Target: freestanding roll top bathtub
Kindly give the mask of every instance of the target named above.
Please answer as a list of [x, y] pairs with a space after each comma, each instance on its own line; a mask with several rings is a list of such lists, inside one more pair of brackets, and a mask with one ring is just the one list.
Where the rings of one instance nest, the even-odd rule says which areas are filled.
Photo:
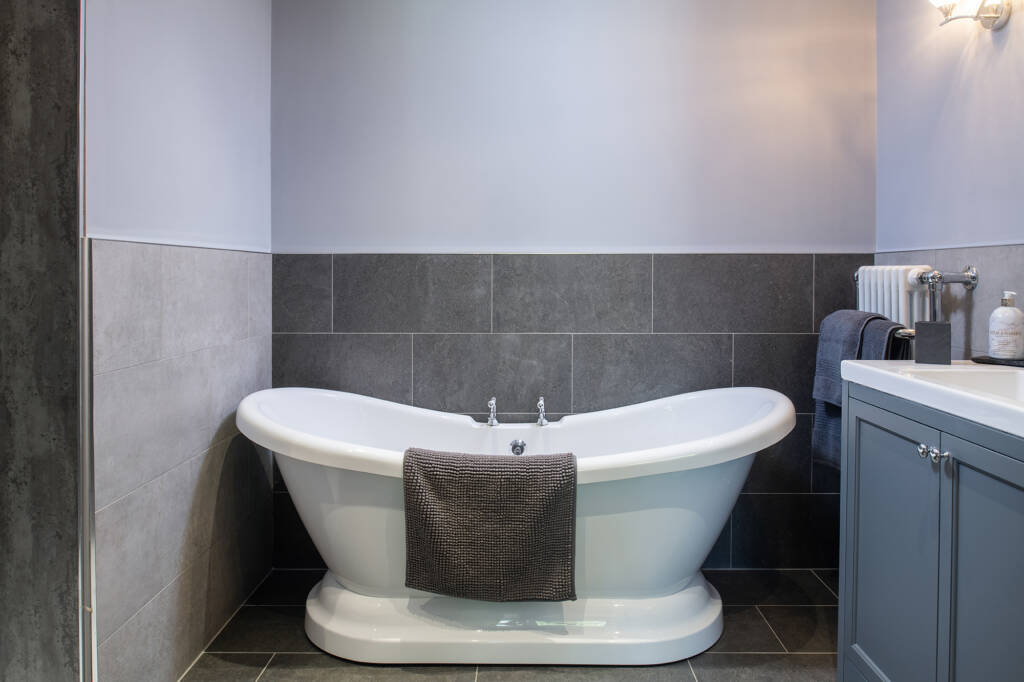
[[[722, 632], [722, 605], [717, 592], [699, 570], [724, 526], [749, 471], [755, 453], [781, 440], [794, 427], [794, 407], [784, 395], [762, 388], [727, 388], [690, 393], [605, 411], [569, 416], [543, 427], [531, 423], [488, 426], [466, 416], [443, 413], [341, 392], [301, 388], [276, 388], [251, 394], [240, 403], [236, 420], [241, 433], [274, 453], [299, 515], [329, 568], [323, 579], [308, 595], [305, 632], [318, 647], [343, 658], [373, 663], [500, 663], [637, 665], [663, 663], [689, 657], [711, 646]], [[509, 455], [512, 440], [526, 441], [526, 455], [573, 451], [578, 461], [576, 552], [577, 601], [490, 603], [437, 595], [406, 589], [402, 460], [406, 447]]]

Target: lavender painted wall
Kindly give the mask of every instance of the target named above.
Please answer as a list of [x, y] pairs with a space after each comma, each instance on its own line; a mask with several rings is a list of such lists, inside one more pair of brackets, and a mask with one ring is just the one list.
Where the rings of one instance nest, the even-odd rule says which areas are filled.
[[875, 131], [874, 1], [870, 0], [722, 0], [711, 9], [691, 0], [566, 0], [461, 0], [364, 2], [359, 0], [276, 1], [273, 8], [273, 252], [335, 252], [849, 252], [873, 250]]
[[1018, 1], [1010, 23], [1000, 32], [987, 31], [976, 22], [962, 21], [939, 27], [939, 13], [925, 0], [877, 0], [878, 99], [877, 252], [1024, 243], [1024, 194], [1019, 187], [1024, 173], [1024, 153], [1020, 140], [1019, 123], [1024, 115], [1024, 50], [1024, 5]]
[[87, 235], [97, 238], [266, 251], [270, 250], [270, 0], [234, 0], [165, 2], [161, 0], [89, 0], [86, 6], [86, 149]]

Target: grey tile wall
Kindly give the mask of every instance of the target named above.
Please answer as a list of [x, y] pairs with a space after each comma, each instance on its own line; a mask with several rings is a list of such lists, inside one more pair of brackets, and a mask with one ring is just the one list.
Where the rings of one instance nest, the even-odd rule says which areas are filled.
[[[274, 255], [273, 385], [306, 385], [344, 390], [435, 409], [485, 416], [487, 398], [496, 394], [504, 420], [532, 420], [537, 396], [544, 394], [550, 416], [604, 409], [693, 390], [736, 385], [768, 386], [788, 394], [799, 412], [797, 428], [786, 440], [759, 455], [737, 508], [706, 563], [715, 567], [831, 567], [838, 562], [838, 497], [834, 482], [812, 467], [808, 445], [812, 408], [810, 393], [819, 323], [829, 311], [856, 305], [851, 276], [858, 266], [872, 263], [874, 254], [498, 255]], [[275, 492], [274, 566], [312, 569], [322, 566], [281, 482]]]
[[34, 0], [6, 0], [0, 4], [0, 176], [0, 553], [0, 605], [0, 678], [7, 680], [70, 680], [78, 678], [78, 548], [77, 544], [78, 440], [78, 174], [79, 19], [81, 3], [76, 0], [41, 3]]
[[272, 262], [269, 254], [94, 240], [94, 398], [98, 663], [102, 679], [173, 679], [180, 675], [270, 568], [273, 537], [272, 467], [269, 453], [252, 445], [234, 428], [234, 409], [246, 394], [271, 386], [272, 330]]
[[999, 303], [1002, 290], [1016, 290], [1024, 301], [1024, 244], [949, 249], [935, 249], [916, 251], [878, 253], [875, 257], [876, 264], [925, 264], [947, 271], [960, 271], [966, 265], [973, 265], [978, 268], [979, 282], [976, 290], [968, 291], [961, 286], [951, 285], [946, 287], [942, 297], [943, 318], [952, 324], [953, 359], [966, 359], [974, 355], [988, 354], [988, 318]]

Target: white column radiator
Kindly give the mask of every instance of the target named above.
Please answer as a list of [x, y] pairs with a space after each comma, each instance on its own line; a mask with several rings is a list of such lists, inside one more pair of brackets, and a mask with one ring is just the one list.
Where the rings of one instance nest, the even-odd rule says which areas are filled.
[[856, 279], [858, 291], [858, 310], [877, 313], [912, 329], [918, 320], [929, 320], [928, 285], [921, 282], [921, 275], [932, 270], [930, 265], [899, 265], [897, 266], [863, 266], [859, 268]]

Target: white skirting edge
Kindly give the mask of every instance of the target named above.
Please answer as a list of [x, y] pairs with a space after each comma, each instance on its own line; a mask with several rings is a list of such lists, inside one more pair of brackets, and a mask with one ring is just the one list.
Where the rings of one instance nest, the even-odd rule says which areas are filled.
[[676, 661], [698, 654], [713, 645], [722, 633], [722, 603], [716, 590], [699, 573], [684, 590], [662, 597], [637, 599], [583, 598], [573, 602], [532, 602], [494, 603], [443, 597], [370, 597], [345, 590], [330, 573], [308, 595], [305, 628], [313, 644], [329, 653], [350, 660], [371, 663], [650, 665]]

